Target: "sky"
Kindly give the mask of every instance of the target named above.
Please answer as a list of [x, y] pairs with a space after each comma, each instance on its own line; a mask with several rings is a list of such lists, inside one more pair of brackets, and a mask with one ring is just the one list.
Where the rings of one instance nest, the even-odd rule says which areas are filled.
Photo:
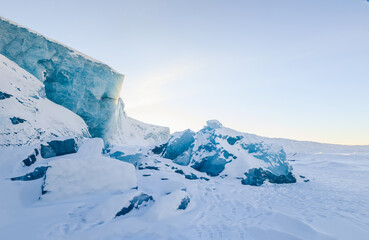
[[363, 0], [233, 0], [226, 1], [214, 0], [136, 0], [126, 1], [38, 0], [32, 1], [24, 0], [0, 1], [0, 15], [65, 44], [107, 64], [125, 75], [121, 96], [125, 103], [125, 108], [128, 115], [144, 122], [170, 127], [172, 132], [187, 129], [200, 130], [209, 119], [218, 119], [225, 126], [239, 131], [257, 134], [263, 136], [342, 144], [369, 144], [369, 3]]

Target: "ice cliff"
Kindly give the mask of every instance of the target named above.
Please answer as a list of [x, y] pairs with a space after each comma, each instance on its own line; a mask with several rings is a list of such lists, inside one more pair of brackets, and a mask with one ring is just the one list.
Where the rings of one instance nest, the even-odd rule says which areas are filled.
[[44, 84], [16, 64], [0, 54], [0, 146], [8, 146], [31, 145], [44, 140], [59, 137], [90, 137], [86, 124], [79, 116], [67, 109], [59, 105], [54, 103], [45, 97]]
[[101, 137], [109, 144], [150, 144], [158, 140], [166, 140], [169, 135], [169, 129], [142, 123], [129, 118], [125, 115], [123, 101], [119, 98], [124, 76], [117, 72], [110, 67], [81, 53], [43, 36], [26, 28], [20, 26], [0, 17], [0, 53], [16, 63], [44, 83], [46, 96], [50, 100], [67, 108], [82, 117], [88, 126], [90, 134], [94, 137]]

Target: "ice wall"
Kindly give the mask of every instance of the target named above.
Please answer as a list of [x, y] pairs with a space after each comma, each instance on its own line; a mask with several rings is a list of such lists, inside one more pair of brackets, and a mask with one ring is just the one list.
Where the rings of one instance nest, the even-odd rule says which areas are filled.
[[0, 94], [0, 123], [0, 147], [7, 146], [31, 145], [57, 137], [89, 137], [87, 126], [83, 120], [79, 116], [67, 109], [45, 98], [44, 87], [43, 83], [13, 62], [0, 54]]
[[[129, 143], [129, 136], [123, 136], [128, 129], [122, 129], [127, 118], [124, 113], [124, 106], [119, 98], [124, 76], [105, 64], [86, 56], [81, 53], [43, 36], [26, 28], [20, 26], [0, 17], [0, 53], [13, 61], [40, 80], [45, 84], [45, 91], [48, 99], [69, 109], [82, 117], [88, 126], [90, 132], [93, 137], [102, 137], [106, 143], [111, 143], [112, 138], [119, 141], [114, 143]], [[149, 142], [156, 138], [161, 138], [156, 136], [150, 137], [146, 132], [142, 133], [136, 135], [143, 135], [147, 138]], [[163, 127], [160, 132], [166, 132], [166, 138], [169, 134], [169, 129]]]

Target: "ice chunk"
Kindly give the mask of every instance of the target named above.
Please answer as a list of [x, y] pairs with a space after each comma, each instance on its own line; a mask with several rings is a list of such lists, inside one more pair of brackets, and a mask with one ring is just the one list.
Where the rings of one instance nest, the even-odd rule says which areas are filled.
[[23, 162], [25, 165], [26, 166], [30, 166], [36, 162], [36, 156], [35, 154], [31, 154], [31, 155], [27, 157], [27, 158], [23, 160]]
[[149, 219], [154, 220], [159, 220], [180, 214], [183, 210], [187, 209], [190, 202], [190, 198], [189, 194], [185, 191], [180, 190], [176, 190], [176, 191], [169, 193], [171, 194], [165, 195], [163, 196], [156, 201], [148, 212], [147, 214]]
[[193, 162], [195, 163], [191, 166], [195, 169], [202, 172], [206, 172], [209, 176], [218, 176], [225, 168], [226, 163], [227, 165], [227, 161], [219, 156], [220, 155], [215, 155], [213, 156], [209, 156], [202, 159], [200, 160], [202, 161]]
[[152, 149], [150, 150], [155, 154], [162, 154], [166, 147], [167, 147], [167, 143], [163, 144], [162, 144], [158, 146], [156, 146]]
[[207, 127], [211, 129], [223, 128], [222, 127], [224, 126], [217, 120], [209, 120], [205, 123], [207, 123]]
[[152, 197], [140, 191], [133, 190], [126, 193], [120, 194], [116, 194], [108, 197], [108, 199], [92, 207], [87, 206], [87, 212], [81, 214], [84, 222], [91, 224], [99, 224], [107, 222], [114, 219], [116, 217], [124, 215], [130, 212], [134, 209], [138, 209], [142, 207], [147, 205], [150, 201], [154, 201]]
[[56, 156], [59, 156], [67, 154], [76, 153], [78, 149], [78, 147], [75, 139], [68, 139], [66, 140], [56, 140], [48, 142], [48, 145], [41, 145], [41, 156], [44, 158], [48, 158]]
[[140, 193], [135, 196], [130, 200], [128, 205], [124, 207], [118, 212], [116, 213], [115, 217], [117, 217], [125, 215], [135, 208], [138, 209], [142, 204], [146, 202], [153, 201], [153, 197], [148, 195], [144, 193]]
[[258, 186], [262, 185], [267, 179], [270, 183], [275, 183], [279, 184], [286, 183], [295, 183], [297, 179], [293, 176], [291, 172], [289, 172], [285, 175], [275, 175], [269, 171], [268, 170], [264, 170], [261, 168], [253, 168], [255, 169], [251, 169], [246, 173], [245, 174], [246, 178], [241, 180], [241, 184], [248, 185]]
[[43, 199], [60, 200], [88, 194], [105, 193], [122, 193], [137, 186], [137, 180], [134, 166], [132, 164], [101, 156], [84, 156], [78, 155], [74, 158], [66, 158], [66, 157], [53, 160], [49, 164], [50, 168], [47, 171], [43, 190], [46, 194], [42, 197]]
[[184, 175], [184, 173], [182, 169], [179, 169], [175, 170], [175, 174], [176, 173], [183, 175]]
[[[295, 181], [292, 173], [292, 169], [289, 165], [286, 158], [286, 154], [281, 147], [268, 144], [256, 141], [248, 135], [225, 128], [216, 120], [207, 121], [207, 126], [195, 133], [189, 130], [174, 134], [168, 142], [156, 148], [154, 152], [162, 152], [162, 156], [173, 160], [173, 162], [184, 165], [189, 165], [196, 170], [207, 173], [210, 176], [219, 176], [222, 172], [222, 177], [231, 177], [240, 179], [244, 178], [246, 173], [250, 170], [249, 176], [248, 180], [243, 180], [244, 183], [250, 182], [255, 185], [261, 184], [266, 180], [273, 183], [287, 183]], [[190, 174], [185, 177], [191, 179]]]
[[191, 174], [187, 174], [186, 173], [185, 178], [190, 180], [194, 180], [198, 179], [197, 175], [193, 174], [195, 173], [189, 173]]
[[283, 175], [287, 174], [290, 170], [290, 166], [288, 165], [286, 157], [286, 153], [284, 152], [283, 148], [280, 148], [279, 151], [273, 151], [267, 144], [259, 143], [250, 143], [246, 144], [242, 143], [240, 146], [244, 149], [248, 151], [248, 153], [252, 155], [256, 158], [262, 160], [265, 164], [264, 163], [265, 168], [277, 175]]
[[190, 153], [186, 152], [188, 151], [195, 140], [194, 137], [195, 133], [189, 129], [184, 131], [183, 132], [174, 134], [170, 139], [165, 149], [163, 154], [162, 154], [164, 158], [168, 158], [181, 165], [188, 165], [191, 155], [190, 157]]

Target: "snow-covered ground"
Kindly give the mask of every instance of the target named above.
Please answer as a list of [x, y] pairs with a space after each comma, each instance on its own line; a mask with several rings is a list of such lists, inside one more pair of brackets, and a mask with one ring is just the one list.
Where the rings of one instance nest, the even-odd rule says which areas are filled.
[[[65, 161], [69, 163], [73, 160], [98, 158], [102, 163], [115, 168], [122, 162], [108, 157], [109, 153], [99, 157], [102, 146], [99, 141], [86, 139], [77, 153], [48, 159], [39, 158], [32, 167], [23, 167], [19, 162], [28, 155], [32, 147], [3, 148], [0, 152], [0, 188], [1, 192], [0, 205], [0, 239], [176, 239], [360, 239], [369, 239], [369, 210], [368, 206], [369, 192], [369, 147], [351, 147], [352, 152], [346, 151], [349, 147], [341, 146], [344, 153], [325, 153], [326, 145], [322, 144], [319, 153], [299, 153], [287, 152], [289, 162], [293, 167], [298, 182], [293, 184], [265, 184], [259, 187], [242, 185], [238, 179], [210, 177], [187, 166], [177, 165], [170, 160], [146, 153], [146, 149], [136, 146], [115, 147], [111, 152], [119, 150], [129, 155], [139, 153], [138, 158], [133, 160], [136, 164], [137, 189], [133, 189], [122, 192], [114, 186], [110, 189], [97, 189], [93, 192], [84, 190], [90, 188], [84, 184], [80, 185], [80, 191], [73, 189], [72, 199], [68, 194], [51, 199], [45, 198], [49, 193], [41, 195], [42, 179], [31, 181], [9, 181], [10, 177], [19, 176], [31, 171], [38, 166], [54, 166]], [[99, 186], [103, 186], [108, 179], [96, 174], [96, 170], [89, 171], [88, 165], [76, 163], [80, 171], [79, 182], [99, 179]], [[129, 200], [142, 193], [147, 194], [153, 198], [124, 215], [116, 217], [118, 211], [129, 204]], [[177, 209], [181, 202], [188, 195], [190, 202], [185, 210]], [[69, 170], [65, 175], [64, 183], [75, 184]], [[185, 178], [192, 172], [200, 179], [192, 180]], [[67, 191], [70, 186], [65, 186], [63, 191]], [[300, 142], [290, 141], [296, 145]], [[108, 168], [100, 170], [109, 172]], [[184, 174], [178, 173], [181, 169]], [[340, 146], [335, 146], [338, 151]]]

